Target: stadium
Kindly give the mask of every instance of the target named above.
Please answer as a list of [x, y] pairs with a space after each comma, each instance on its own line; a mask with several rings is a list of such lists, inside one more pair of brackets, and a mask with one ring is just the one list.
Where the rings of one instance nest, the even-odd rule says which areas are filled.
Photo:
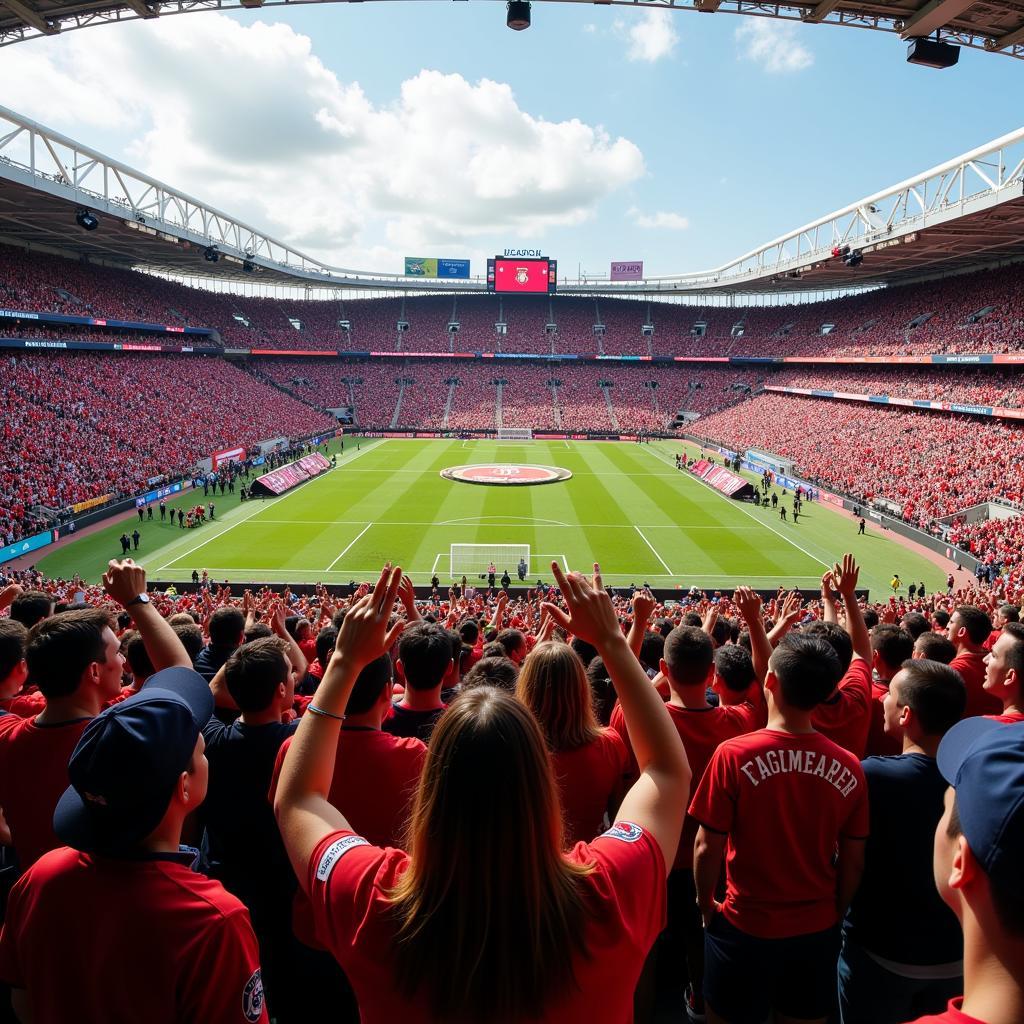
[[[812, 156], [802, 184], [772, 170], [769, 151], [737, 149], [766, 193], [757, 203], [709, 165], [691, 199], [724, 217], [720, 233], [644, 205], [658, 161], [600, 126], [530, 114], [482, 72], [463, 114], [454, 72], [408, 78], [390, 107], [357, 83], [331, 94], [332, 64], [275, 17], [329, 19], [334, 4], [228, 3], [0, 2], [0, 81], [52, 122], [0, 105], [0, 995], [0, 1021], [519, 1021], [540, 1020], [1009, 1024], [1024, 1021], [1019, 889], [1024, 773], [1024, 127], [956, 153], [965, 126], [891, 159], [896, 182], [856, 170], [857, 146], [834, 156], [846, 201], [821, 214]], [[618, 3], [607, 28], [573, 3], [505, 4], [513, 44], [578, 18], [584, 39], [631, 40], [623, 81], [673, 51], [683, 11], [736, 17], [745, 59], [784, 74], [810, 65], [797, 25], [871, 28], [907, 42], [907, 73], [953, 75], [961, 51], [985, 68], [1024, 58], [1024, 12], [1012, 2]], [[222, 89], [132, 135], [149, 60], [155, 94], [199, 46], [172, 14], [219, 10], [197, 87]], [[417, 89], [453, 124], [449, 163], [403, 169], [402, 132], [417, 146]], [[308, 116], [338, 147], [229, 130], [249, 85], [271, 124]], [[635, 229], [690, 231], [686, 273], [681, 244], [639, 253]], [[204, 154], [190, 132], [207, 107], [222, 144]], [[276, 74], [311, 75], [313, 106], [281, 90]], [[376, 203], [390, 221], [376, 242], [353, 210]], [[772, 194], [795, 228], [748, 241], [769, 219]], [[532, 133], [547, 160], [517, 164], [514, 147]], [[226, 81], [260, 54], [266, 83]], [[622, 195], [627, 228], [600, 212]], [[138, 977], [116, 984], [127, 951]], [[719, 259], [735, 236], [751, 249]], [[410, 43], [395, 29], [395, 64]]]

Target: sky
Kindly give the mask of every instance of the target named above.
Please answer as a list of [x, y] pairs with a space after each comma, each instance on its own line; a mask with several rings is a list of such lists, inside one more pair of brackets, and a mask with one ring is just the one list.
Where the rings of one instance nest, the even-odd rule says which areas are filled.
[[334, 266], [401, 274], [404, 256], [469, 258], [476, 276], [487, 258], [507, 248], [535, 248], [559, 260], [561, 277], [607, 274], [611, 260], [643, 260], [647, 277], [711, 269], [807, 222], [1020, 127], [1024, 66], [1017, 60], [963, 48], [958, 66], [941, 72], [905, 64], [905, 45], [894, 34], [730, 15], [581, 4], [535, 3], [531, 29], [513, 33], [504, 24], [504, 4], [486, 0], [461, 3], [409, 0], [185, 15], [92, 28], [0, 50], [0, 94], [3, 104], [213, 205]]

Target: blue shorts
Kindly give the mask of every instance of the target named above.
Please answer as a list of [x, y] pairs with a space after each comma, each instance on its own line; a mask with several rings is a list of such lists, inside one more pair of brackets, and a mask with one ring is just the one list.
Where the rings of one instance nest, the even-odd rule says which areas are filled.
[[807, 1020], [825, 1018], [834, 1012], [837, 999], [836, 977], [840, 930], [838, 924], [824, 931], [778, 939], [757, 938], [739, 930], [718, 913], [705, 931], [704, 999], [716, 1014], [732, 1024], [761, 1024], [773, 1010], [785, 1016]]

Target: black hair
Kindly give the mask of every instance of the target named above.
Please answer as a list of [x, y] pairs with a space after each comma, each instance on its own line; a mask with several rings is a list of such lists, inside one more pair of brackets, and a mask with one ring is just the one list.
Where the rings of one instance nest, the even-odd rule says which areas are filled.
[[646, 668], [658, 670], [665, 646], [665, 639], [660, 634], [647, 630], [642, 638], [639, 657], [641, 664]]
[[50, 594], [40, 591], [29, 590], [19, 594], [14, 600], [10, 607], [10, 618], [24, 625], [26, 629], [30, 629], [38, 622], [50, 616], [54, 607], [54, 597]]
[[503, 658], [507, 656], [504, 647], [495, 641], [484, 644], [482, 651], [482, 657], [487, 658], [492, 657]]
[[943, 629], [947, 627], [951, 617], [950, 614], [943, 609], [938, 609], [933, 612], [933, 621]]
[[923, 730], [930, 736], [942, 736], [962, 718], [966, 706], [967, 694], [964, 680], [957, 671], [946, 664], [925, 659], [907, 659], [902, 665], [896, 696], [899, 705], [910, 707], [917, 716]]
[[244, 631], [246, 618], [240, 609], [229, 606], [224, 606], [216, 609], [211, 615], [208, 628], [211, 645], [222, 648], [239, 646], [239, 639]]
[[711, 633], [712, 638], [716, 647], [721, 647], [733, 639], [733, 634], [734, 624], [726, 617], [720, 615], [716, 620]]
[[570, 641], [570, 645], [585, 666], [589, 665], [594, 658], [597, 657], [597, 651], [595, 647], [588, 642], [574, 636]]
[[908, 612], [902, 618], [900, 624], [903, 629], [910, 634], [915, 641], [923, 634], [931, 631], [931, 625], [926, 617], [921, 612]]
[[879, 624], [879, 614], [873, 609], [869, 608], [864, 610], [862, 613], [866, 627], [870, 630]]
[[525, 648], [526, 642], [523, 633], [517, 629], [511, 628], [501, 629], [495, 639], [504, 649], [507, 655], [511, 655], [512, 652]]
[[1005, 603], [999, 607], [999, 614], [1009, 623], [1018, 623], [1020, 620], [1020, 610], [1015, 604]]
[[695, 612], [689, 611], [682, 616], [681, 625], [700, 628], [702, 624], [701, 616]]
[[617, 698], [617, 694], [602, 657], [596, 655], [586, 667], [586, 673], [591, 689], [595, 713], [602, 726], [608, 727]]
[[836, 653], [843, 673], [847, 670], [852, 661], [853, 653], [853, 645], [849, 634], [839, 624], [820, 621], [809, 623], [801, 631], [801, 636], [817, 637], [826, 641]]
[[907, 631], [894, 623], [881, 623], [872, 630], [870, 637], [872, 649], [893, 673], [908, 659], [912, 657], [914, 645], [914, 637]]
[[954, 614], [959, 617], [961, 625], [965, 630], [970, 641], [977, 645], [982, 644], [989, 636], [993, 629], [991, 620], [988, 614], [975, 606], [965, 605], [956, 608]]
[[106, 663], [106, 647], [103, 634], [110, 627], [111, 619], [108, 613], [99, 608], [67, 612], [41, 620], [29, 631], [26, 649], [30, 683], [36, 685], [46, 698], [57, 698], [69, 696], [77, 690], [83, 674], [92, 662]]
[[914, 647], [915, 652], [919, 651], [925, 659], [948, 665], [956, 658], [956, 647], [944, 634], [933, 631], [929, 631], [922, 634], [916, 639]]
[[251, 626], [246, 629], [244, 633], [244, 644], [257, 639], [261, 639], [275, 635], [271, 627], [264, 622], [254, 622]]
[[474, 619], [466, 619], [459, 624], [458, 631], [460, 635], [461, 642], [470, 647], [474, 646], [479, 637], [479, 625]]
[[21, 622], [9, 618], [0, 620], [0, 680], [5, 679], [20, 663], [24, 659], [28, 632], [26, 628]]
[[131, 630], [121, 636], [121, 651], [124, 655], [135, 681], [136, 686], [140, 685], [153, 674], [155, 670], [147, 652], [141, 635], [137, 630]]
[[389, 655], [386, 653], [365, 665], [357, 677], [345, 713], [354, 715], [363, 714], [370, 710], [379, 699], [386, 685], [391, 682], [393, 676], [392, 661]]
[[1017, 673], [1018, 681], [1024, 685], [1024, 624], [1011, 620], [1002, 630], [1002, 635], [1008, 635], [1014, 638], [1015, 642], [1008, 652], [1006, 658], [1008, 668], [1013, 670]]
[[332, 653], [335, 648], [339, 631], [334, 627], [329, 625], [322, 628], [317, 635], [315, 643], [316, 649], [317, 659], [322, 668], [326, 670], [329, 661]]
[[757, 677], [751, 655], [745, 648], [736, 644], [727, 644], [717, 649], [714, 654], [714, 658], [716, 673], [728, 690], [737, 693], [745, 693]]
[[225, 682], [230, 695], [242, 712], [260, 712], [268, 709], [280, 685], [287, 682], [291, 666], [288, 656], [288, 645], [281, 637], [273, 636], [255, 640], [238, 647], [225, 662]]
[[417, 622], [404, 630], [398, 639], [398, 656], [401, 661], [406, 683], [410, 688], [423, 691], [432, 689], [441, 684], [452, 660], [452, 645], [448, 631], [439, 624]]
[[491, 686], [506, 690], [510, 693], [514, 692], [518, 675], [518, 670], [514, 662], [506, 657], [485, 657], [476, 662], [463, 678], [460, 687], [460, 692], [465, 692], [479, 686]]
[[698, 627], [683, 625], [674, 629], [665, 640], [664, 657], [669, 670], [670, 681], [682, 685], [694, 685], [706, 683], [709, 672], [714, 662], [714, 648], [711, 638]]
[[843, 667], [834, 646], [821, 633], [814, 635], [789, 633], [780, 643], [771, 656], [770, 669], [778, 681], [784, 703], [801, 710], [810, 711], [831, 695], [843, 674]]

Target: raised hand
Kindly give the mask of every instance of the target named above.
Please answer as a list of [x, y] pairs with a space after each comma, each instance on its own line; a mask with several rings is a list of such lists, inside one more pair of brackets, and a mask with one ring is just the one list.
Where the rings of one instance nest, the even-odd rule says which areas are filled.
[[645, 622], [649, 621], [657, 605], [657, 600], [649, 589], [645, 589], [634, 592], [632, 604], [634, 619]]
[[821, 595], [823, 600], [827, 602], [834, 602], [836, 585], [834, 573], [832, 569], [828, 569], [822, 576], [821, 581]]
[[760, 596], [751, 587], [741, 586], [734, 592], [733, 603], [746, 623], [753, 621], [761, 622], [763, 602]]
[[604, 589], [598, 564], [594, 563], [594, 573], [590, 580], [576, 572], [564, 573], [557, 562], [552, 562], [552, 571], [566, 605], [567, 611], [549, 602], [545, 602], [542, 607], [555, 622], [568, 632], [593, 645], [599, 650], [616, 639], [623, 640], [618, 620], [610, 597]]
[[852, 554], [847, 553], [843, 556], [841, 564], [837, 563], [832, 571], [836, 588], [842, 596], [845, 601], [854, 599], [859, 575], [859, 568]]
[[390, 568], [384, 567], [372, 591], [355, 602], [346, 614], [337, 642], [335, 656], [343, 663], [358, 671], [390, 649], [406, 624], [400, 620], [388, 631], [387, 625], [397, 597], [402, 575], [400, 567]]
[[144, 568], [138, 565], [130, 557], [123, 560], [112, 559], [108, 564], [108, 568], [102, 577], [104, 589], [111, 598], [124, 606], [141, 594], [146, 592], [146, 576]]

